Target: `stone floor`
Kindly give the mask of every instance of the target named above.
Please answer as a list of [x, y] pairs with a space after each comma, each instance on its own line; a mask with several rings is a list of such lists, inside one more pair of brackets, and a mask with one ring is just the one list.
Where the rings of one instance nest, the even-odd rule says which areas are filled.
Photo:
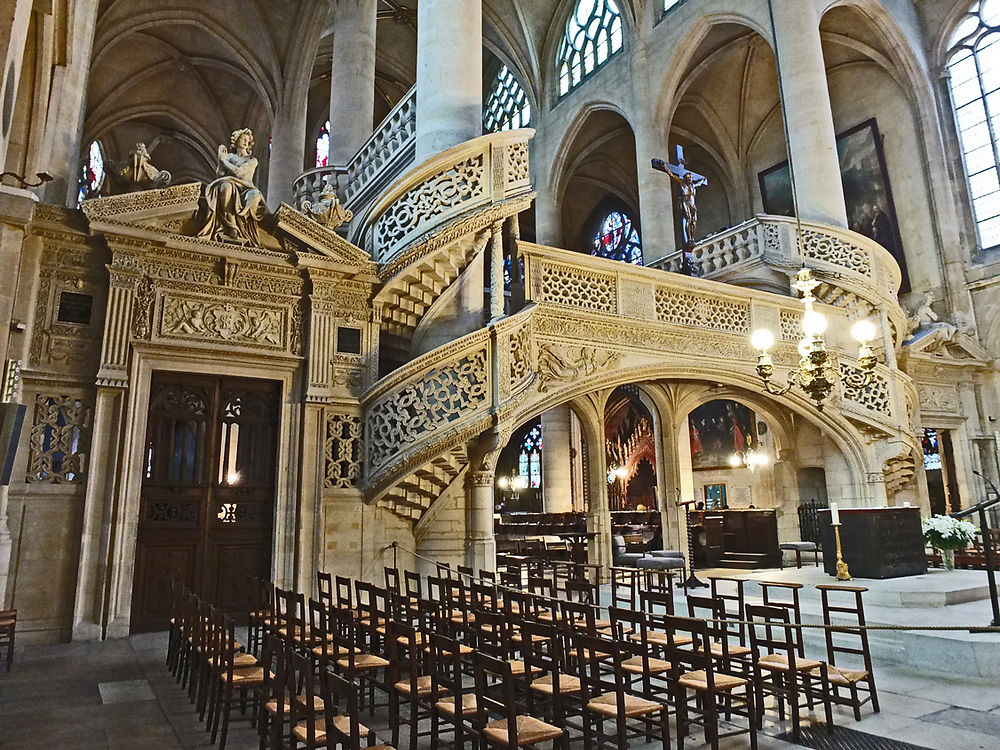
[[[149, 750], [210, 747], [208, 737], [186, 697], [164, 667], [165, 634], [149, 634], [116, 641], [22, 647], [15, 653], [15, 666], [10, 674], [0, 673], [0, 745], [4, 750], [130, 748]], [[996, 750], [1000, 745], [1000, 684], [917, 672], [894, 666], [876, 669], [883, 712], [876, 716], [866, 709], [862, 722], [854, 722], [848, 711], [838, 709], [834, 721], [839, 725], [937, 750]], [[227, 747], [237, 750], [257, 748], [257, 738], [245, 720], [234, 720]], [[764, 750], [798, 747], [774, 738], [787, 728], [768, 722], [759, 745]], [[389, 739], [384, 716], [377, 716], [370, 724], [382, 740]], [[746, 747], [746, 737], [728, 739], [722, 746], [729, 750]], [[699, 738], [691, 736], [687, 747], [700, 747]]]

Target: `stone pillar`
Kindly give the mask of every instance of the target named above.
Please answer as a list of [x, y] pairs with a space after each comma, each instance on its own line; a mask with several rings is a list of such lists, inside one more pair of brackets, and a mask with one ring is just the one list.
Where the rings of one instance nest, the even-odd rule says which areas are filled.
[[[305, 97], [296, 97], [277, 113], [273, 122], [271, 135], [272, 143], [268, 165], [266, 198], [269, 211], [276, 211], [281, 202], [293, 203], [293, 182], [303, 170], [305, 157], [306, 107]], [[267, 146], [265, 138], [261, 136], [256, 141], [254, 152], [260, 154], [266, 151]]]
[[536, 242], [542, 245], [561, 246], [561, 218], [558, 204], [548, 185], [538, 188], [535, 203]]
[[489, 318], [492, 323], [505, 315], [504, 277], [503, 265], [504, 261], [503, 244], [503, 222], [495, 222], [492, 227], [490, 243], [489, 266], [490, 290], [490, 304]]
[[801, 218], [847, 228], [847, 220], [828, 85], [819, 29], [819, 14], [813, 0], [772, 0], [775, 29], [775, 45], [780, 67], [780, 77], [787, 127], [788, 149], [792, 163]]
[[333, 0], [334, 28], [330, 107], [330, 165], [347, 165], [373, 131], [377, 0]]
[[493, 519], [494, 471], [475, 471], [468, 474], [466, 480], [466, 564], [475, 571], [482, 569], [492, 571], [496, 569], [496, 553]]
[[55, 179], [40, 187], [43, 201], [62, 205], [75, 206], [78, 198], [78, 183], [83, 154], [83, 131], [86, 109], [86, 97], [99, 0], [81, 0], [73, 3], [69, 20], [70, 47], [73, 51], [66, 65], [56, 66], [52, 72], [49, 106], [46, 113], [45, 136], [41, 152], [36, 152], [29, 157], [27, 172], [31, 175], [39, 171], [48, 171]]
[[416, 163], [421, 162], [451, 147], [482, 134], [482, 0], [421, 0], [417, 7], [417, 77]]
[[322, 470], [325, 410], [323, 404], [307, 402], [304, 406], [302, 416], [299, 480], [300, 484], [299, 523], [297, 538], [295, 577], [297, 591], [312, 592], [315, 584], [315, 572], [323, 551], [321, 540], [323, 535], [322, 521]]
[[588, 410], [586, 436], [588, 483], [587, 532], [594, 534], [588, 545], [588, 563], [600, 566], [602, 582], [608, 580], [609, 569], [612, 564], [611, 537], [612, 532], [608, 493], [604, 414], [603, 409], [604, 399], [600, 398], [600, 409]]
[[7, 0], [0, 11], [0, 171], [6, 161], [7, 146], [12, 129], [11, 125], [14, 115], [14, 108], [17, 101], [17, 93], [32, 10], [34, 0]]
[[572, 512], [573, 506], [570, 447], [570, 421], [569, 406], [563, 405], [544, 412], [541, 416], [542, 444], [542, 469], [543, 511], [549, 513]]

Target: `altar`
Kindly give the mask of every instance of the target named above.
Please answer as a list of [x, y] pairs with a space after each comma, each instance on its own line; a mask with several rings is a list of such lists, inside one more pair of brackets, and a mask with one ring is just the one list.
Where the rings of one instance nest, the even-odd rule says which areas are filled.
[[[881, 508], [843, 508], [839, 509], [842, 556], [853, 577], [862, 578], [883, 579], [925, 574], [927, 569], [919, 507], [885, 507]], [[819, 510], [819, 519], [822, 535], [824, 569], [830, 575], [836, 575], [837, 550], [835, 536], [828, 509]]]

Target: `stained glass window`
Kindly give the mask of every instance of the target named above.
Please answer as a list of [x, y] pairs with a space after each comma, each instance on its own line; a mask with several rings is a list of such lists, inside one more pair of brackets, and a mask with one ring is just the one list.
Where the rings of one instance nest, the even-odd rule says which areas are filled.
[[623, 24], [620, 12], [614, 0], [579, 0], [575, 10], [568, 20], [558, 56], [559, 86], [560, 95], [564, 95], [574, 88], [621, 49], [623, 44]]
[[529, 488], [539, 488], [541, 484], [541, 461], [542, 437], [540, 425], [536, 425], [526, 434], [522, 441], [518, 464], [518, 474], [527, 480]]
[[95, 140], [90, 145], [87, 152], [87, 156], [83, 163], [78, 197], [79, 201], [91, 198], [97, 197], [104, 181], [105, 176], [104, 157], [103, 150], [99, 142]]
[[330, 123], [328, 119], [320, 130], [316, 142], [316, 167], [328, 166], [329, 162], [330, 130]]
[[502, 64], [488, 93], [484, 110], [484, 121], [483, 126], [485, 132], [497, 132], [527, 127], [531, 116], [531, 110], [524, 90], [507, 66]]
[[984, 249], [1000, 245], [1000, 107], [1000, 0], [982, 0], [972, 4], [953, 36], [948, 68], [953, 103], [980, 245]]
[[635, 264], [642, 265], [642, 253], [640, 239], [631, 219], [621, 211], [611, 211], [604, 219], [597, 234], [594, 239], [593, 255]]

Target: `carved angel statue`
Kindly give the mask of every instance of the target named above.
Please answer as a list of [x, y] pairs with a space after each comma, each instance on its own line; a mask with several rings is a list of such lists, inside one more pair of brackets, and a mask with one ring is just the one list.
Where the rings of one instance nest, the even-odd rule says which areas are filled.
[[161, 141], [161, 136], [157, 136], [152, 142], [149, 150], [144, 142], [137, 142], [134, 149], [130, 152], [129, 157], [124, 163], [118, 162], [116, 174], [118, 181], [133, 190], [140, 190], [165, 187], [170, 184], [171, 176], [169, 171], [157, 169], [151, 162], [150, 151]]
[[930, 344], [937, 346], [949, 341], [953, 341], [959, 330], [955, 325], [941, 320], [931, 306], [934, 300], [932, 292], [925, 292], [913, 313], [908, 319], [909, 329], [908, 341], [918, 338], [924, 339]]
[[301, 202], [301, 212], [315, 221], [332, 230], [353, 219], [353, 212], [343, 207], [340, 203], [334, 185], [326, 184], [317, 202], [313, 203], [307, 199]]
[[263, 195], [253, 182], [259, 161], [250, 154], [255, 140], [249, 128], [233, 131], [231, 138], [232, 153], [223, 144], [218, 147], [218, 159], [217, 178], [206, 187], [205, 196], [208, 212], [205, 225], [197, 236], [233, 243], [259, 245], [258, 226], [267, 214], [267, 208]]

